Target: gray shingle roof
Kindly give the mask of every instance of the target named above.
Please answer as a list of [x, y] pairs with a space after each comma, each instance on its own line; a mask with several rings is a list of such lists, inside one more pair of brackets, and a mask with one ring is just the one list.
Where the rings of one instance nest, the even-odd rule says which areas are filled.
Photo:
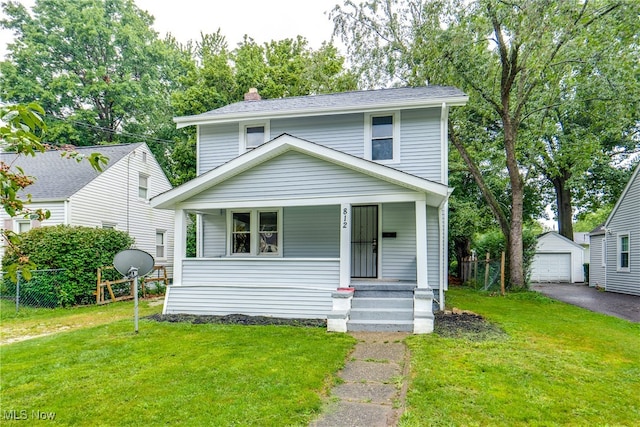
[[265, 99], [258, 101], [243, 101], [228, 105], [193, 117], [205, 119], [228, 115], [271, 112], [280, 113], [291, 111], [308, 111], [333, 109], [350, 108], [392, 105], [400, 103], [410, 103], [450, 98], [465, 97], [464, 93], [455, 87], [441, 86], [428, 86], [424, 87], [410, 87], [348, 92], [280, 98], [276, 99]]
[[[31, 156], [19, 156], [9, 153], [0, 153], [0, 160], [8, 164], [21, 167], [28, 176], [36, 177], [35, 183], [26, 188], [26, 193], [31, 193], [33, 201], [44, 200], [63, 200], [69, 197], [85, 186], [100, 174], [91, 167], [88, 161], [84, 160], [78, 163], [76, 160], [62, 157], [60, 151], [51, 150], [43, 153], [37, 153], [35, 157]], [[105, 146], [77, 147], [76, 151], [87, 156], [95, 152], [99, 152], [109, 158], [108, 164], [103, 168], [103, 172], [113, 165], [129, 153], [142, 145], [142, 143], [128, 144]]]

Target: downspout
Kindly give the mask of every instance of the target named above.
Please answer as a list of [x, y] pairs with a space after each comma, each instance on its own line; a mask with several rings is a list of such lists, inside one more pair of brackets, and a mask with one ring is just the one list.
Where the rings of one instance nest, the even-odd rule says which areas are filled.
[[448, 205], [448, 200], [454, 189], [449, 189], [447, 196], [442, 202], [438, 208], [438, 218], [439, 224], [441, 249], [440, 252], [440, 264], [441, 268], [440, 273], [439, 289], [438, 304], [441, 311], [445, 310], [445, 296], [444, 292], [447, 285], [448, 271], [448, 217], [447, 213]]
[[[448, 282], [448, 200], [453, 190], [449, 188], [447, 196], [439, 206], [439, 213], [438, 217], [441, 236], [440, 264], [441, 268], [440, 277], [438, 302], [440, 311], [445, 311], [445, 296], [444, 292]], [[445, 101], [443, 102], [441, 109], [440, 129], [441, 135], [441, 180], [443, 184], [448, 185], [448, 113], [449, 109]]]

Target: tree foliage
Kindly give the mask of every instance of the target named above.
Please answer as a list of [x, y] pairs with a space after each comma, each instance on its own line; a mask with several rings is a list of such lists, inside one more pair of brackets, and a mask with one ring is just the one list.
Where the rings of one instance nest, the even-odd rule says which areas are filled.
[[[359, 4], [346, 0], [343, 6], [337, 6], [332, 13], [337, 32], [348, 47], [351, 59], [369, 86], [397, 82], [410, 85], [441, 84], [458, 86], [470, 95], [468, 106], [453, 110], [449, 127], [450, 138], [473, 176], [507, 241], [511, 284], [517, 287], [525, 285], [523, 226], [526, 221], [527, 185], [539, 171], [533, 158], [545, 160], [540, 145], [554, 125], [553, 121], [540, 119], [542, 114], [551, 114], [555, 105], [567, 106], [569, 101], [586, 101], [578, 90], [589, 92], [585, 87], [589, 79], [575, 77], [578, 63], [595, 64], [610, 46], [619, 42], [616, 54], [637, 52], [620, 50], [638, 35], [637, 4], [622, 1], [572, 2], [553, 0], [519, 0], [508, 2], [493, 0], [445, 0], [437, 1], [415, 0], [372, 0]], [[500, 166], [508, 176], [508, 203], [501, 203], [501, 196], [488, 184], [485, 170], [489, 163], [494, 170]], [[633, 76], [637, 69], [630, 66], [621, 80]], [[571, 156], [576, 168], [583, 168], [585, 163]], [[571, 137], [577, 141], [584, 137], [582, 130]], [[594, 69], [594, 74], [610, 68]], [[634, 55], [627, 63], [638, 60]]]
[[[236, 49], [230, 50], [224, 36], [218, 31], [212, 34], [201, 34], [201, 39], [194, 44], [189, 44], [182, 48], [192, 56], [185, 64], [186, 73], [178, 79], [182, 89], [172, 92], [172, 108], [177, 116], [200, 114], [236, 102], [242, 101], [249, 88], [256, 87], [263, 99], [345, 91], [357, 89], [357, 77], [345, 68], [345, 60], [332, 44], [324, 44], [317, 50], [311, 49], [303, 37], [273, 41], [260, 45], [247, 35]], [[175, 185], [195, 177], [195, 134], [191, 128], [188, 132], [189, 138], [176, 145], [172, 157], [172, 174]]]
[[35, 269], [61, 269], [65, 270], [58, 283], [56, 294], [59, 304], [66, 306], [71, 305], [91, 303], [95, 301], [96, 277], [97, 268], [111, 265], [115, 254], [122, 250], [129, 248], [134, 242], [127, 232], [116, 230], [62, 225], [35, 228], [24, 234], [18, 246], [14, 249], [8, 250], [3, 259], [3, 265], [12, 265], [18, 263], [18, 257], [27, 256]]
[[[35, 100], [41, 104], [47, 114], [48, 138], [57, 144], [92, 145], [102, 142], [137, 142], [139, 135], [154, 133], [149, 131], [158, 122], [157, 113], [169, 113], [163, 106], [168, 104], [167, 87], [172, 85], [171, 61], [166, 61], [175, 51], [169, 52], [172, 45], [162, 43], [152, 29], [153, 18], [136, 7], [132, 0], [37, 0], [31, 11], [18, 2], [5, 2], [2, 7], [6, 17], [0, 25], [14, 32], [15, 40], [8, 45], [8, 59], [0, 64], [0, 99], [6, 102], [23, 103]], [[159, 121], [170, 122], [169, 115]]]
[[[42, 138], [47, 128], [42, 116], [45, 112], [37, 103], [31, 103], [27, 105], [12, 105], [0, 107], [0, 150], [17, 154], [12, 158], [17, 159], [22, 155], [34, 156], [52, 147], [42, 142]], [[41, 221], [50, 217], [50, 212], [41, 209], [33, 210], [28, 205], [31, 200], [30, 194], [26, 193], [26, 189], [34, 182], [35, 177], [27, 176], [22, 169], [12, 163], [6, 163], [3, 157], [0, 161], [0, 200], [5, 211], [10, 217], [24, 217]], [[8, 264], [3, 264], [9, 274], [15, 280], [17, 271], [23, 268], [23, 274], [28, 278], [30, 269], [35, 266], [26, 254], [21, 254], [19, 248], [21, 237], [12, 231], [2, 228], [0, 232], [1, 238], [16, 255], [15, 262]], [[92, 153], [85, 158], [99, 172], [109, 159], [98, 153]], [[60, 150], [61, 155], [77, 161], [82, 161], [85, 157], [71, 150]]]

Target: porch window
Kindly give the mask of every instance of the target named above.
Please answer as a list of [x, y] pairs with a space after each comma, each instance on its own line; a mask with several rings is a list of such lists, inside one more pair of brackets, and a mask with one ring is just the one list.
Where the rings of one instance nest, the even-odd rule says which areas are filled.
[[232, 254], [247, 254], [251, 252], [251, 212], [233, 212], [232, 237]]
[[630, 258], [629, 233], [623, 234], [618, 234], [618, 271], [629, 271], [630, 265]]
[[281, 254], [281, 235], [280, 231], [281, 227], [281, 214], [279, 210], [259, 210], [253, 209], [251, 210], [231, 212], [231, 232], [230, 238], [231, 246], [230, 251], [231, 255], [268, 255], [277, 256]]
[[365, 115], [367, 136], [366, 134], [365, 158], [378, 162], [385, 163], [395, 163], [399, 162], [399, 113], [387, 113], [389, 114]]

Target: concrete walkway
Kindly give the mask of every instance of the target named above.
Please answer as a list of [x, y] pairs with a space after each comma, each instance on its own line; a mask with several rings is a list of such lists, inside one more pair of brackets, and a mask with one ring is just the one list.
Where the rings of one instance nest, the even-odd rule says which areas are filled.
[[640, 296], [636, 296], [610, 292], [599, 291], [595, 288], [582, 284], [534, 283], [531, 288], [551, 298], [587, 309], [596, 312], [605, 314], [638, 323], [640, 323]]
[[317, 420], [311, 423], [311, 427], [384, 427], [396, 425], [404, 407], [404, 399], [406, 392], [409, 366], [408, 362], [409, 358], [408, 350], [403, 342], [408, 333], [353, 332], [352, 334], [358, 341], [344, 368], [338, 376], [343, 380], [332, 390], [331, 401]]

